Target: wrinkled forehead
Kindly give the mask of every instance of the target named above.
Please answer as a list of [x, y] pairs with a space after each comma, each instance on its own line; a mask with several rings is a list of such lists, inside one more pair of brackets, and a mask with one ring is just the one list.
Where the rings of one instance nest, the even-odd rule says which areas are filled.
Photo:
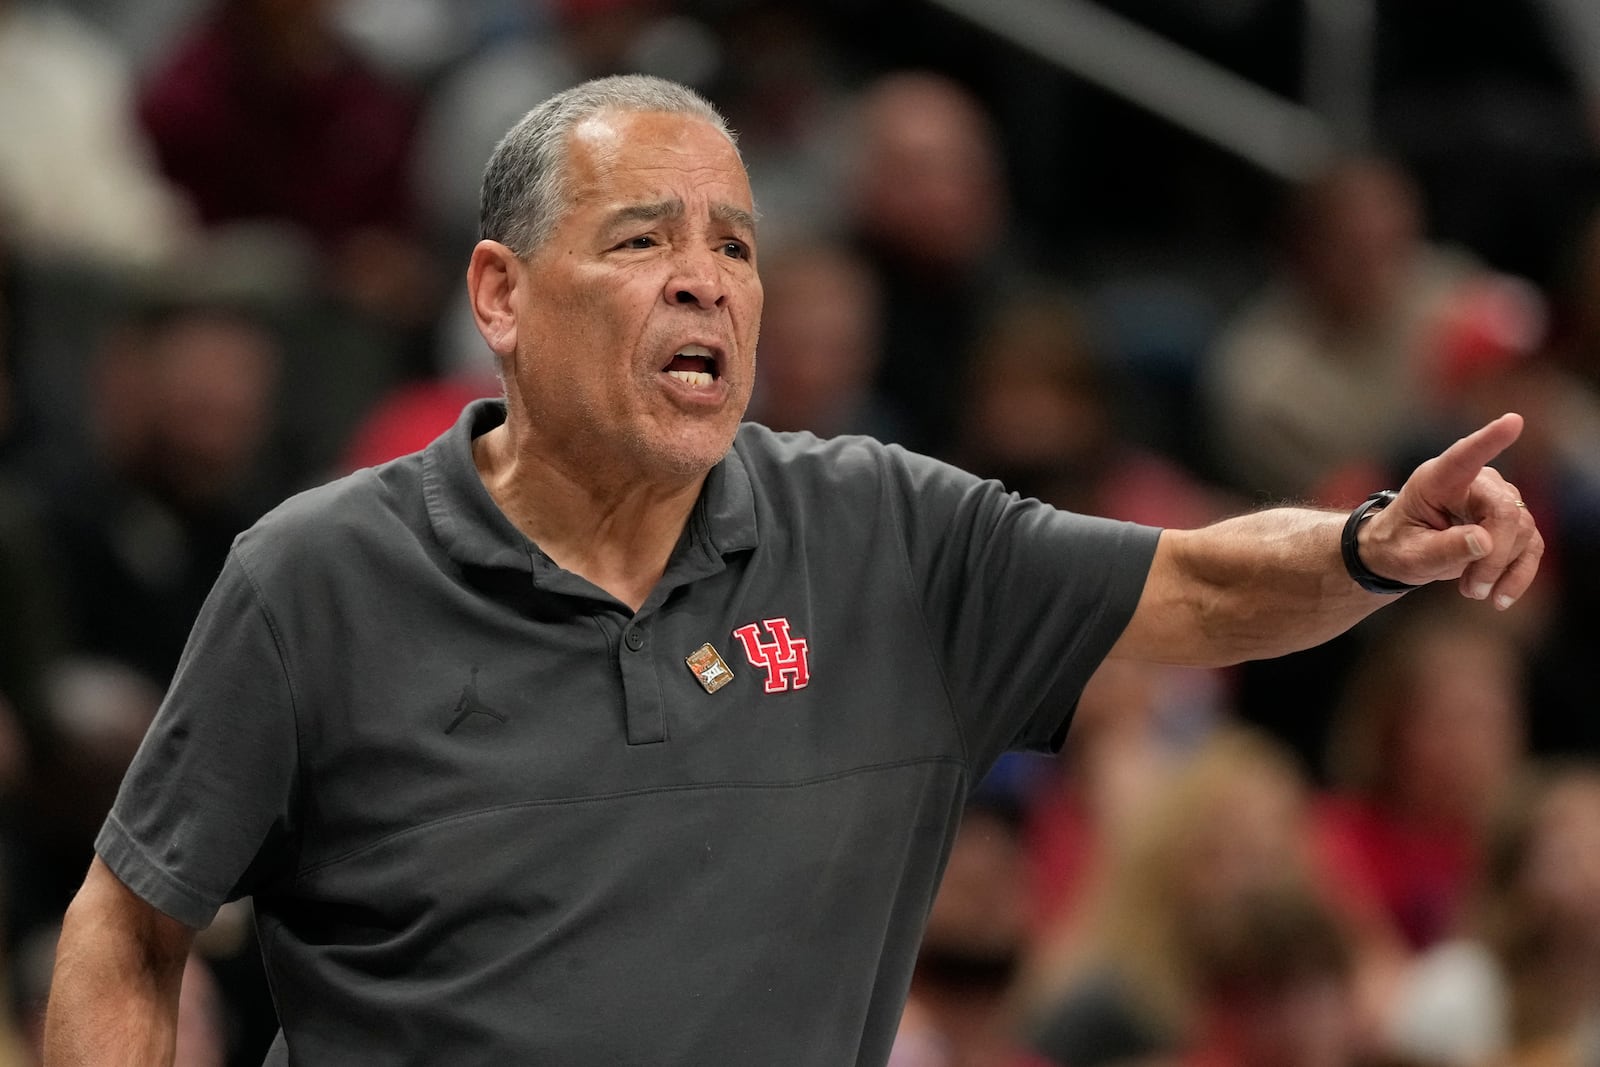
[[664, 112], [629, 112], [612, 110], [595, 114], [575, 125], [569, 139], [569, 164], [580, 200], [641, 199], [651, 201], [679, 200], [689, 205], [704, 201], [724, 205], [754, 215], [748, 175], [734, 145], [716, 126], [696, 116]]

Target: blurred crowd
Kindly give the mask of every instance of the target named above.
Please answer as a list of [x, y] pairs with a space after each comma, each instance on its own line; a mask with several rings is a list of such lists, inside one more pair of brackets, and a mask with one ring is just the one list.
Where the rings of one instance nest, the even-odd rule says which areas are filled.
[[[0, 0], [0, 1005], [0, 1067], [34, 1063], [58, 919], [88, 864], [93, 838], [234, 535], [289, 493], [423, 446], [498, 382], [462, 299], [481, 168], [498, 136], [546, 94], [593, 74], [646, 70], [698, 86], [731, 117], [756, 190], [766, 305], [752, 418], [782, 430], [869, 434], [943, 457], [1064, 508], [1183, 528], [1281, 500], [1347, 508], [1487, 417], [1520, 410], [1528, 430], [1500, 465], [1538, 517], [1550, 548], [1534, 591], [1505, 615], [1441, 588], [1418, 591], [1333, 643], [1280, 660], [1215, 671], [1105, 664], [1082, 699], [1062, 753], [1007, 757], [976, 790], [932, 912], [894, 1067], [1589, 1067], [1600, 1063], [1600, 195], [1600, 19], [1584, 0], [1378, 0], [1369, 131], [1296, 183], [1266, 175], [933, 7], [905, 0]], [[199, 939], [184, 988], [180, 1065], [255, 1065], [276, 1028], [246, 901], [228, 907]], [[1296, 0], [1105, 0], [1104, 6], [1289, 97], [1298, 94], [1307, 5]]]

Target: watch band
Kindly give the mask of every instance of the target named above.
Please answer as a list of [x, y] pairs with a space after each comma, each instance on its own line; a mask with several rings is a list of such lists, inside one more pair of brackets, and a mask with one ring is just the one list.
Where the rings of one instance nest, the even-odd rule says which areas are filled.
[[1360, 526], [1376, 512], [1386, 507], [1396, 499], [1398, 493], [1393, 490], [1384, 490], [1372, 494], [1362, 504], [1352, 511], [1344, 526], [1341, 541], [1341, 552], [1348, 575], [1362, 588], [1371, 593], [1391, 595], [1403, 593], [1418, 587], [1380, 576], [1371, 571], [1359, 557], [1357, 536]]

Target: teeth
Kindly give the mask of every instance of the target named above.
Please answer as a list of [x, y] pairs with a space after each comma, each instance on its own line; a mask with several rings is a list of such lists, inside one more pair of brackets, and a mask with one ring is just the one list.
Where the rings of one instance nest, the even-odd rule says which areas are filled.
[[712, 359], [713, 355], [710, 349], [701, 345], [689, 345], [679, 350], [678, 355], [689, 357], [698, 357], [708, 359]]
[[676, 379], [694, 386], [708, 386], [712, 384], [714, 379], [710, 373], [698, 371], [676, 370], [668, 370], [667, 374]]

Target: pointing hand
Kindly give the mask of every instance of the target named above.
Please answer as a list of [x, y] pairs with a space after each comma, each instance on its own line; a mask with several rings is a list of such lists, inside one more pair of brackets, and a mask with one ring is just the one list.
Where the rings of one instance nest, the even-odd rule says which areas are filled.
[[1507, 413], [1453, 444], [1440, 455], [1421, 464], [1400, 489], [1396, 501], [1363, 524], [1358, 537], [1360, 559], [1377, 575], [1412, 584], [1459, 578], [1463, 595], [1476, 599], [1492, 598], [1502, 611], [1516, 601], [1532, 583], [1544, 551], [1544, 541], [1515, 487], [1487, 464], [1518, 439], [1524, 425], [1520, 415]]

